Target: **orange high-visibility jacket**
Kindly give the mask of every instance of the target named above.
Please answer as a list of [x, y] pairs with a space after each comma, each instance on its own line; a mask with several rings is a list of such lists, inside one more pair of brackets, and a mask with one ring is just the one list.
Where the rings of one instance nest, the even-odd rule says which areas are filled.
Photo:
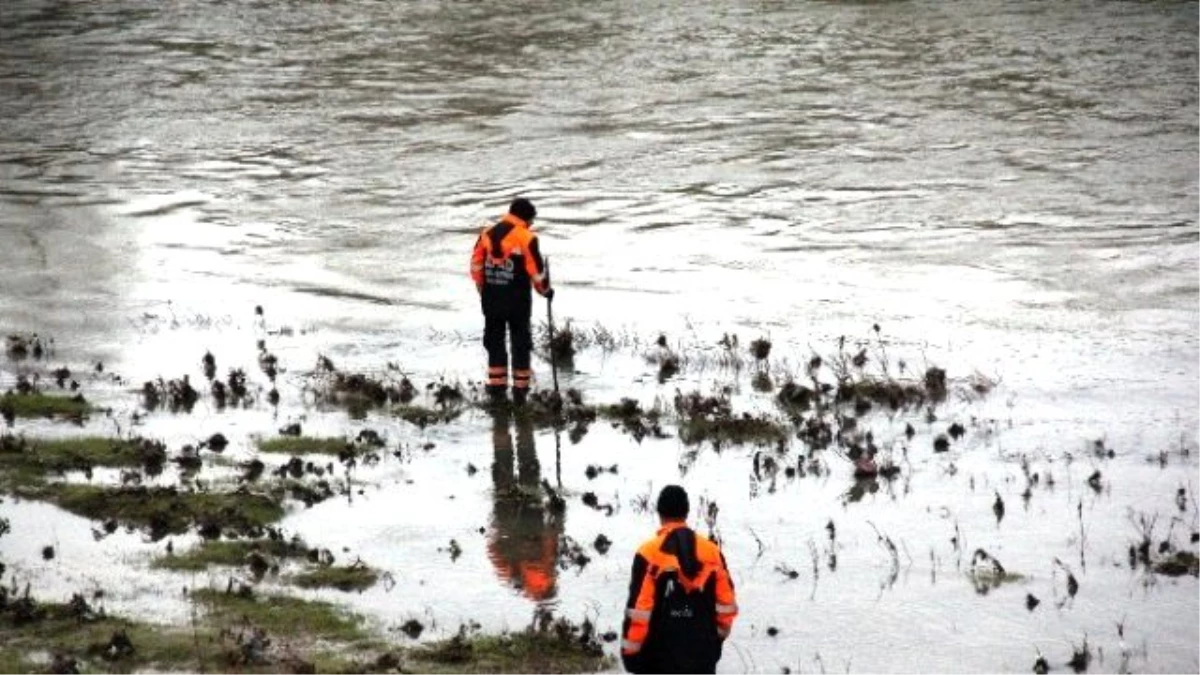
[[643, 544], [635, 554], [623, 630], [622, 655], [627, 664], [639, 655], [648, 639], [655, 601], [656, 580], [662, 572], [679, 570], [679, 581], [689, 590], [700, 589], [714, 594], [716, 633], [722, 642], [729, 635], [738, 612], [734, 587], [723, 556], [717, 544], [698, 533], [694, 533], [694, 553], [698, 566], [698, 572], [689, 577], [682, 573], [688, 567], [674, 553], [667, 550], [672, 533], [687, 526], [683, 521], [669, 522], [659, 529], [655, 536]]
[[500, 221], [483, 229], [472, 252], [470, 274], [480, 292], [483, 311], [487, 314], [505, 314], [528, 315], [532, 309], [531, 287], [544, 295], [549, 287], [544, 261], [539, 249], [538, 237], [524, 220], [512, 214], [506, 214]]

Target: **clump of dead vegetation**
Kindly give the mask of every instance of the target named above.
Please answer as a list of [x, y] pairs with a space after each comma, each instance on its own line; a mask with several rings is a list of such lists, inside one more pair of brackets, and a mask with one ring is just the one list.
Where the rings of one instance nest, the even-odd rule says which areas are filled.
[[730, 390], [726, 387], [711, 395], [705, 395], [695, 391], [686, 394], [677, 393], [674, 399], [674, 409], [678, 417], [679, 436], [684, 443], [694, 445], [710, 441], [716, 449], [726, 445], [778, 445], [787, 442], [789, 430], [786, 424], [762, 414], [734, 413], [730, 398]]
[[557, 326], [552, 333], [547, 329], [541, 338], [539, 346], [539, 351], [548, 361], [552, 360], [555, 364], [568, 368], [572, 367], [574, 358], [577, 352], [577, 341], [581, 343], [582, 339], [570, 320], [566, 320], [561, 326]]
[[630, 434], [639, 442], [648, 436], [656, 438], [665, 438], [669, 435], [662, 429], [663, 417], [662, 411], [657, 408], [643, 409], [639, 401], [633, 398], [625, 397], [619, 403], [598, 406], [597, 411], [598, 415], [610, 421], [614, 427], [619, 428]]
[[352, 417], [360, 418], [373, 409], [386, 409], [401, 418], [423, 428], [431, 424], [444, 423], [456, 419], [470, 402], [480, 400], [477, 387], [466, 388], [459, 384], [443, 380], [427, 383], [422, 390], [395, 364], [389, 363], [385, 371], [379, 374], [360, 372], [349, 373], [339, 370], [327, 356], [319, 356], [316, 370], [309, 377], [306, 389], [317, 403], [347, 408]]
[[365, 373], [349, 373], [339, 370], [328, 356], [319, 356], [316, 369], [312, 374], [309, 388], [318, 401], [346, 407], [352, 409], [366, 409], [392, 404], [409, 404], [417, 395], [417, 388], [407, 377], [390, 368], [382, 376]]
[[54, 342], [53, 338], [43, 337], [36, 333], [14, 333], [6, 336], [5, 347], [5, 353], [8, 358], [14, 360], [21, 360], [31, 358], [37, 360], [49, 357], [53, 353]]

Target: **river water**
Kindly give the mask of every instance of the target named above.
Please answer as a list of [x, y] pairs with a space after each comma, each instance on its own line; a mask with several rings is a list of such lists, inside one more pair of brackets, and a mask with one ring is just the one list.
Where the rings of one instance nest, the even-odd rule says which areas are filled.
[[[432, 618], [444, 634], [477, 619], [488, 629], [528, 624], [534, 603], [496, 574], [487, 536], [504, 536], [492, 466], [493, 423], [481, 415], [423, 432], [396, 420], [364, 420], [300, 409], [301, 375], [324, 353], [342, 367], [381, 370], [389, 361], [416, 378], [479, 379], [484, 371], [477, 300], [465, 272], [475, 233], [518, 193], [538, 205], [537, 227], [552, 260], [556, 321], [616, 336], [617, 350], [584, 349], [563, 382], [599, 402], [732, 384], [749, 392], [743, 373], [698, 359], [661, 386], [642, 354], [661, 331], [675, 348], [705, 355], [726, 332], [771, 340], [779, 373], [836, 350], [837, 340], [883, 340], [891, 358], [944, 366], [954, 378], [979, 373], [997, 386], [982, 400], [960, 396], [924, 423], [923, 416], [875, 416], [879, 438], [894, 440], [915, 419], [920, 429], [902, 482], [855, 492], [849, 462], [835, 456], [823, 477], [781, 482], [772, 492], [749, 480], [748, 450], [693, 455], [675, 439], [637, 441], [596, 426], [578, 445], [563, 440], [564, 534], [586, 546], [601, 532], [616, 542], [609, 554], [560, 573], [550, 602], [561, 614], [618, 630], [630, 554], [655, 525], [635, 499], [681, 480], [694, 495], [720, 504], [718, 531], [724, 540], [743, 612], [720, 668], [723, 672], [1027, 670], [1041, 651], [1059, 669], [1085, 637], [1100, 652], [1091, 670], [1200, 671], [1196, 578], [1166, 579], [1127, 569], [1137, 514], [1180, 518], [1172, 533], [1181, 548], [1199, 525], [1194, 494], [1200, 405], [1197, 2], [6, 2], [0, 10], [0, 328], [54, 337], [57, 360], [85, 370], [99, 360], [132, 383], [158, 376], [199, 378], [199, 356], [211, 349], [225, 366], [254, 364], [255, 340], [268, 335], [286, 370], [281, 410], [149, 416], [145, 429], [180, 443], [222, 429], [249, 453], [247, 437], [270, 433], [286, 418], [353, 433], [363, 423], [412, 445], [435, 444], [402, 465], [378, 470], [376, 489], [351, 502], [301, 509], [283, 523], [308, 538], [346, 547], [395, 576], [398, 586], [348, 597], [331, 595], [387, 625]], [[134, 536], [92, 543], [87, 522], [36, 504], [0, 504], [14, 532], [0, 542], [13, 570], [46, 584], [104, 577], [129, 584], [111, 600], [129, 612], [173, 611], [156, 597], [178, 580], [144, 569], [156, 546]], [[981, 546], [1028, 578], [979, 595], [963, 577], [971, 552]], [[1057, 482], [1021, 505], [1023, 453]], [[969, 426], [950, 455], [933, 455], [929, 438], [957, 419]], [[37, 557], [47, 528], [71, 544], [51, 565]], [[542, 478], [555, 461], [552, 432], [535, 433]], [[590, 490], [618, 509], [611, 517], [579, 503]], [[1070, 598], [1058, 557], [1078, 576], [1081, 592]], [[897, 575], [881, 534], [904, 545]], [[1007, 498], [1009, 515], [997, 524], [990, 510], [997, 493]], [[619, 473], [587, 479], [586, 466], [619, 464]], [[452, 563], [441, 551], [454, 536], [464, 554]], [[28, 432], [60, 433], [53, 424], [18, 422]], [[1089, 450], [1099, 439], [1117, 455], [1100, 461]], [[1105, 476], [1099, 492], [1084, 480], [1097, 468]], [[539, 388], [549, 386], [548, 366], [537, 362]], [[1036, 612], [1024, 608], [1027, 593], [1044, 599]], [[1191, 504], [1179, 510], [1173, 498], [1184, 488]]]

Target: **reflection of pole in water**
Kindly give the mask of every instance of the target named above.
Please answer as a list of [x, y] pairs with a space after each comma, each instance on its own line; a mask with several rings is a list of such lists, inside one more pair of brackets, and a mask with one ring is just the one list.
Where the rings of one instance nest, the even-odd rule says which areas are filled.
[[556, 422], [555, 427], [555, 443], [556, 477], [556, 484], [560, 494], [562, 489], [561, 468], [561, 441], [560, 430]]
[[543, 502], [541, 473], [534, 440], [533, 424], [527, 415], [519, 413], [515, 416], [516, 444], [510, 432], [511, 411], [505, 408], [494, 411], [493, 426], [493, 524], [488, 543], [488, 555], [499, 578], [531, 599], [540, 602], [556, 596], [558, 545], [562, 529], [562, 518], [546, 508]]

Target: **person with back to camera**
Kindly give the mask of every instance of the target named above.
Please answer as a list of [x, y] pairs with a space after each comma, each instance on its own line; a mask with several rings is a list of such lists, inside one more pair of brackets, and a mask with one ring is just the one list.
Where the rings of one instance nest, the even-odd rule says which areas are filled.
[[738, 611], [734, 586], [719, 545], [688, 528], [689, 499], [686, 491], [678, 485], [667, 485], [660, 493], [656, 504], [661, 526], [655, 535], [640, 546], [634, 558], [622, 635], [621, 655], [624, 668], [631, 673], [713, 673], [721, 657], [724, 640], [729, 636]]
[[483, 342], [488, 355], [486, 390], [491, 401], [504, 401], [507, 395], [509, 356], [506, 347], [507, 338], [511, 336], [513, 385], [513, 403], [522, 404], [527, 398], [532, 377], [531, 359], [532, 339], [530, 324], [532, 308], [532, 288], [551, 302], [554, 294], [536, 233], [531, 230], [537, 211], [528, 199], [516, 198], [511, 203], [507, 214], [498, 222], [485, 228], [475, 243], [471, 259], [470, 273], [479, 293], [485, 321]]

